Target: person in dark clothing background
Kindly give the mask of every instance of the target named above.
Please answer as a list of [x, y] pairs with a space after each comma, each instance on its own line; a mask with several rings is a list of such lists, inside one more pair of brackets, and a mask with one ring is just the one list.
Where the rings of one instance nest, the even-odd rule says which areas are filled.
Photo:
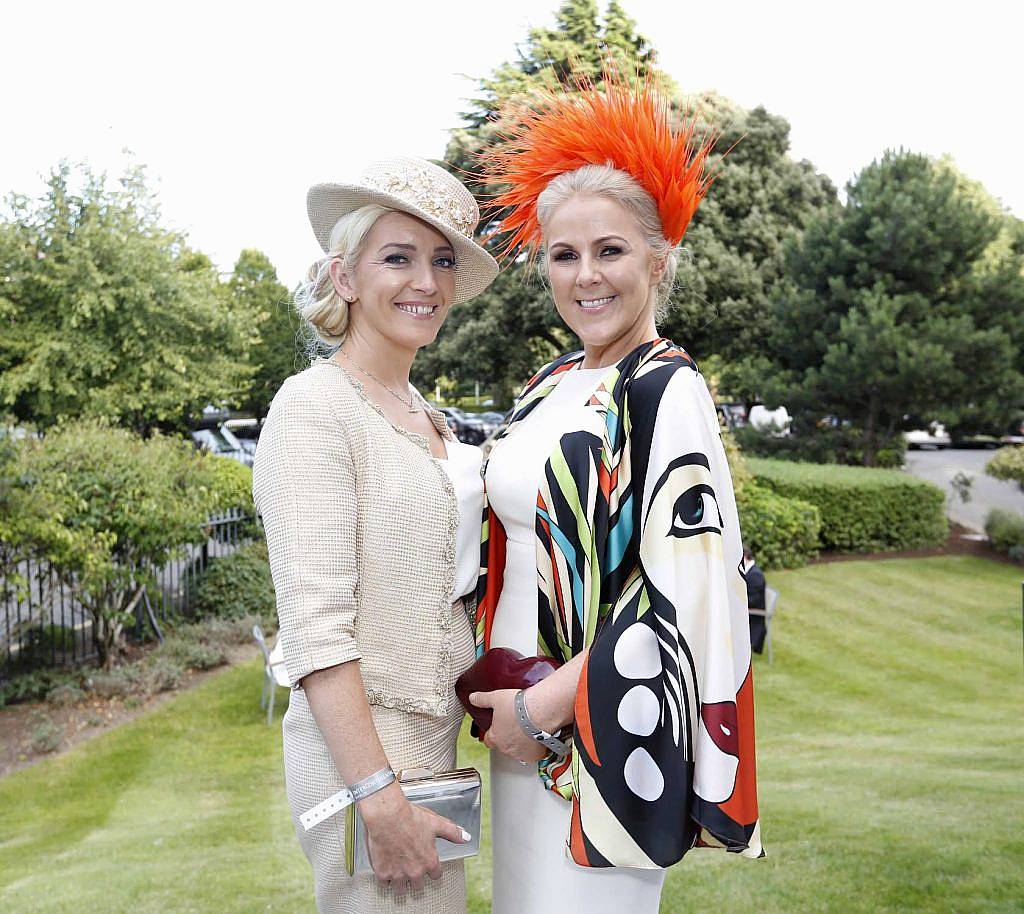
[[[748, 596], [748, 609], [764, 610], [766, 606], [766, 582], [764, 574], [757, 565], [750, 549], [745, 547], [743, 559], [744, 565], [744, 572]], [[766, 632], [766, 621], [764, 616], [751, 614], [749, 618], [751, 645], [752, 651], [762, 654]]]

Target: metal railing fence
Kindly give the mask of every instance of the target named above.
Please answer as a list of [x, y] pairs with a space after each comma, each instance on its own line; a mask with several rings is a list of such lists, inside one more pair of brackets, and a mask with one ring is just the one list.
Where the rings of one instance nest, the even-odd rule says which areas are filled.
[[[21, 562], [16, 571], [28, 587], [18, 587], [0, 577], [0, 681], [14, 674], [44, 667], [78, 664], [94, 660], [97, 655], [93, 620], [44, 559]], [[199, 577], [213, 559], [232, 553], [241, 545], [260, 535], [253, 515], [241, 509], [234, 509], [211, 518], [204, 527], [209, 535], [205, 542], [188, 547], [184, 554], [155, 571], [156, 587], [148, 592], [151, 607], [159, 621], [190, 616], [192, 595]], [[134, 625], [128, 629], [129, 638], [145, 638], [148, 625], [143, 601], [138, 602]]]

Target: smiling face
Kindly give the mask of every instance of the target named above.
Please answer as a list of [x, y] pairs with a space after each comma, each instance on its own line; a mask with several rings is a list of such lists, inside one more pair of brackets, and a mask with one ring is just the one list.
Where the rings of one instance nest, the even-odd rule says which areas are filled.
[[361, 256], [351, 274], [345, 271], [339, 259], [331, 264], [331, 277], [339, 294], [350, 301], [351, 329], [352, 334], [382, 338], [395, 345], [414, 350], [433, 342], [448, 311], [454, 294], [455, 270], [454, 252], [450, 243], [439, 231], [410, 215], [399, 212], [391, 212], [379, 217], [364, 239]]
[[555, 304], [564, 321], [580, 338], [588, 349], [624, 349], [620, 356], [651, 336], [654, 326], [655, 289], [665, 267], [652, 256], [635, 216], [621, 204], [605, 196], [577, 194], [555, 208], [544, 227], [546, 264]]

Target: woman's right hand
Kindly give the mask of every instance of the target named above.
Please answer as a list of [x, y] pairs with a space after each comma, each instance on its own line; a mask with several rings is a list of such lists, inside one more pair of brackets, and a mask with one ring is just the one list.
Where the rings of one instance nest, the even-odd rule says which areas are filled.
[[368, 847], [372, 866], [379, 883], [385, 887], [390, 886], [396, 894], [403, 895], [406, 891], [422, 889], [425, 876], [435, 880], [441, 878], [441, 868], [435, 845], [435, 838], [440, 837], [457, 844], [467, 843], [471, 838], [459, 826], [429, 810], [411, 803], [404, 797], [399, 784], [395, 782], [360, 802], [360, 811], [367, 828]]

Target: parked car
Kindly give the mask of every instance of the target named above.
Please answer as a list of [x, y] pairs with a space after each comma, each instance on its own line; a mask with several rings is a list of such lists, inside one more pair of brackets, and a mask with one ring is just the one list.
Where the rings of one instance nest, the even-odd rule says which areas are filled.
[[487, 437], [484, 424], [477, 417], [467, 413], [456, 407], [441, 407], [440, 411], [445, 415], [448, 425], [458, 440], [464, 443], [480, 446]]
[[1013, 421], [1007, 431], [1007, 433], [999, 438], [999, 443], [1003, 445], [1019, 445], [1024, 444], [1024, 418], [1018, 418]]
[[480, 446], [486, 460], [489, 455], [490, 451], [494, 443], [498, 437], [505, 429], [512, 415], [513, 410], [511, 409], [501, 416], [501, 421], [491, 432]]
[[262, 426], [261, 421], [254, 418], [235, 418], [224, 421], [224, 427], [231, 432], [248, 454], [255, 455], [257, 445]]
[[505, 422], [505, 414], [492, 411], [476, 414], [476, 417], [482, 424], [487, 437], [488, 437], [503, 426]]
[[745, 405], [740, 402], [720, 402], [715, 406], [726, 427], [731, 430], [747, 425], [747, 411]]
[[952, 439], [951, 447], [958, 449], [997, 449], [1000, 445], [1000, 439], [992, 435], [979, 434], [959, 437], [953, 436]]
[[762, 404], [757, 404], [752, 407], [749, 414], [749, 424], [759, 432], [774, 437], [787, 437], [791, 432], [792, 418], [785, 406], [780, 406], [773, 410], [769, 410]]
[[230, 457], [249, 466], [253, 465], [253, 454], [255, 450], [255, 441], [250, 448], [240, 440], [229, 426], [230, 418], [226, 411], [208, 408], [189, 434], [196, 447], [221, 456]]
[[904, 438], [909, 449], [941, 449], [950, 447], [952, 441], [944, 425], [938, 422], [932, 422], [921, 428], [912, 429], [904, 432]]
[[230, 430], [223, 426], [194, 430], [189, 433], [193, 441], [199, 448], [218, 455], [230, 457], [249, 466], [253, 464], [253, 455]]

